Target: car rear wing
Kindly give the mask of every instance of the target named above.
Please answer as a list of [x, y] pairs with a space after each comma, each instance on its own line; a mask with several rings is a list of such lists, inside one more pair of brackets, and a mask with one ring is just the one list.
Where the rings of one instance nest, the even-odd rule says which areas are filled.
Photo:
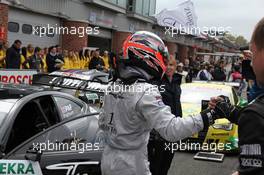
[[108, 83], [102, 82], [95, 78], [96, 79], [88, 80], [84, 80], [79, 78], [73, 77], [62, 76], [49, 74], [35, 74], [37, 75], [33, 75], [33, 79], [32, 84], [35, 85], [49, 86], [52, 90], [55, 87], [61, 88], [72, 89], [77, 91], [102, 92], [102, 93], [106, 91], [108, 87]]

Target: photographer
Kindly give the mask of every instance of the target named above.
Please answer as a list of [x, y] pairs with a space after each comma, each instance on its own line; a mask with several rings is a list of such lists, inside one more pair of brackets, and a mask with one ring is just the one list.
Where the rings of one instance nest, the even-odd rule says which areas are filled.
[[251, 51], [247, 50], [243, 50], [244, 60], [243, 58], [242, 65], [242, 72], [243, 78], [245, 78], [248, 84], [249, 89], [251, 89], [256, 78], [256, 77], [251, 64], [252, 64], [252, 55]]
[[[240, 151], [239, 161], [240, 165], [238, 171], [234, 175], [264, 175], [264, 134], [263, 130], [264, 126], [264, 113], [263, 109], [264, 105], [264, 92], [251, 103], [246, 107], [242, 109], [231, 105], [229, 99], [225, 97], [212, 98], [209, 104], [211, 108], [215, 107], [215, 112], [213, 115], [214, 117], [219, 116], [224, 116], [232, 122], [238, 124], [239, 143]], [[264, 17], [257, 25], [253, 33], [251, 40], [251, 50], [253, 54], [252, 65], [254, 71], [256, 76], [256, 80], [259, 87], [264, 87], [264, 39]]]

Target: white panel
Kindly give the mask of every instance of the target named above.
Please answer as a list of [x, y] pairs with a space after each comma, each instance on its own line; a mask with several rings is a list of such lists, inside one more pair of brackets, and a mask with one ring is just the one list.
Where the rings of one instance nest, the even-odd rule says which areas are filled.
[[29, 24], [33, 26], [45, 26], [50, 23], [50, 26], [59, 26], [60, 24], [60, 19], [58, 18], [45, 15], [37, 14], [38, 13], [29, 12], [14, 8], [10, 8], [9, 11], [9, 22], [15, 22], [19, 23], [20, 27], [20, 28], [18, 33], [8, 32], [8, 40], [11, 45], [16, 39], [22, 40], [23, 46], [25, 46], [30, 43], [31, 44], [33, 44], [33, 46], [46, 47], [59, 44], [59, 35], [55, 35], [54, 37], [48, 37], [46, 36], [40, 37], [36, 35], [31, 34], [31, 35], [22, 33], [22, 25], [25, 24]]
[[88, 10], [86, 5], [80, 1], [76, 0], [19, 0], [23, 5], [26, 9], [36, 11], [40, 13], [47, 14], [55, 16], [60, 16], [64, 18], [69, 18], [72, 20], [87, 20], [88, 16]]

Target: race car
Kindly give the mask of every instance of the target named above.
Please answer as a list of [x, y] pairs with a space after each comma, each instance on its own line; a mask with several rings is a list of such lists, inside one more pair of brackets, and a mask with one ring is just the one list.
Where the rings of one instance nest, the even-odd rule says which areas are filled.
[[1, 174], [31, 174], [46, 175], [85, 174], [94, 175], [100, 174], [100, 161], [104, 143], [104, 138], [101, 131], [98, 128], [98, 113], [95, 109], [76, 97], [65, 93], [50, 90], [50, 88], [41, 87], [19, 84], [21, 85], [9, 84], [0, 84], [0, 170]]
[[[182, 90], [181, 99], [183, 113], [183, 117], [198, 114], [202, 110], [208, 107], [208, 103], [211, 97], [215, 97], [220, 95], [224, 95], [228, 97], [233, 105], [246, 105], [246, 102], [240, 99], [237, 95], [234, 87], [235, 85], [230, 83], [214, 82], [207, 82], [197, 81], [197, 82], [182, 84], [181, 86]], [[206, 130], [200, 132], [192, 137], [185, 140], [186, 144], [187, 142], [190, 150], [203, 150], [223, 152], [236, 152], [238, 149], [238, 126], [232, 123], [226, 119], [217, 119], [215, 123]]]
[[105, 90], [107, 87], [109, 79], [109, 74], [107, 73], [95, 70], [63, 70], [61, 71], [56, 71], [49, 74], [37, 74], [33, 76], [32, 84], [34, 85], [43, 86], [47, 88], [50, 87], [54, 90], [67, 93], [75, 96], [90, 105], [100, 108], [103, 102], [103, 98]]

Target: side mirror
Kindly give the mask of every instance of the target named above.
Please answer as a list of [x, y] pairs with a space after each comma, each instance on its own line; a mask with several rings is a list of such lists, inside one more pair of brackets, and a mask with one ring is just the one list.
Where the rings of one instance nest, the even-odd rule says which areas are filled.
[[40, 162], [41, 160], [42, 152], [41, 152], [38, 150], [36, 150], [30, 149], [26, 151], [25, 158], [27, 160], [35, 161]]

